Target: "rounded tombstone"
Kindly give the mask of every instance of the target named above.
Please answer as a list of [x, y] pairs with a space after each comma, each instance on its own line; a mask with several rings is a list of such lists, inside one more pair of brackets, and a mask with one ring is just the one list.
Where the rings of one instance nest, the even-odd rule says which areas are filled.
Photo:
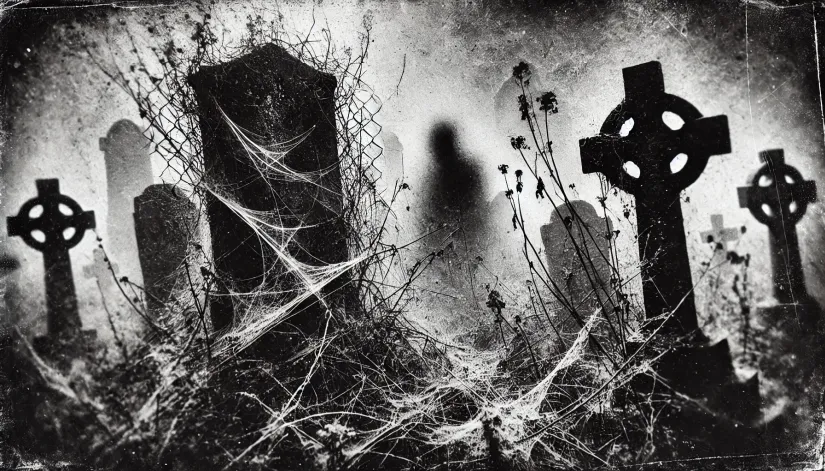
[[132, 254], [136, 249], [133, 222], [130, 216], [132, 212], [132, 202], [143, 190], [154, 182], [150, 156], [150, 143], [138, 126], [131, 121], [123, 119], [113, 124], [107, 133], [106, 137], [100, 138], [100, 150], [104, 152], [107, 183], [108, 213], [107, 214], [106, 243], [109, 254], [120, 263], [125, 273], [132, 273], [136, 268]]
[[148, 310], [155, 315], [171, 298], [187, 256], [190, 252], [191, 242], [199, 240], [196, 207], [180, 189], [170, 184], [156, 184], [150, 186], [139, 196], [134, 199], [134, 219], [139, 259], [143, 276]]

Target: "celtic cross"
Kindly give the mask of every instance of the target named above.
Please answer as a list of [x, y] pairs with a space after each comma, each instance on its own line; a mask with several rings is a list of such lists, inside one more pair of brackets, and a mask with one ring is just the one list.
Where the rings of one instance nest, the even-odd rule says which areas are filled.
[[[625, 99], [607, 116], [598, 136], [579, 140], [583, 173], [601, 172], [610, 183], [635, 197], [639, 236], [638, 241], [646, 316], [653, 317], [676, 310], [668, 322], [668, 328], [687, 333], [696, 331], [698, 327], [692, 289], [692, 282], [681, 208], [680, 192], [696, 181], [706, 167], [709, 156], [730, 153], [730, 138], [726, 116], [704, 117], [694, 106], [682, 98], [666, 93], [660, 62], [650, 62], [623, 69]], [[665, 121], [672, 116], [672, 122]]]
[[808, 205], [816, 200], [816, 185], [814, 181], [805, 181], [797, 169], [785, 163], [783, 149], [774, 149], [761, 152], [760, 159], [764, 164], [750, 179], [750, 186], [738, 187], [738, 192], [740, 207], [747, 208], [757, 220], [769, 228], [769, 242], [773, 269], [774, 295], [780, 303], [786, 304], [806, 302], [808, 298], [805, 284], [796, 226], [806, 211]]
[[83, 211], [77, 202], [59, 191], [59, 181], [55, 179], [36, 180], [38, 195], [24, 203], [17, 216], [7, 217], [7, 223], [9, 236], [19, 236], [29, 246], [42, 253], [44, 257], [48, 332], [50, 338], [60, 343], [68, 342], [75, 339], [80, 333], [81, 326], [69, 254], [69, 250], [77, 245], [83, 238], [85, 231], [95, 227], [95, 220], [93, 211]]

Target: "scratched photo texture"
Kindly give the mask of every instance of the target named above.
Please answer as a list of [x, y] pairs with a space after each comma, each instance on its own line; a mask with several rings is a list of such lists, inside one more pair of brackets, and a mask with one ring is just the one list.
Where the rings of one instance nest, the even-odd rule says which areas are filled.
[[822, 80], [825, 3], [776, 0], [548, 2], [530, 0], [86, 2], [6, 0], [0, 3], [2, 126], [0, 154], [0, 469], [247, 470], [820, 469], [825, 462], [823, 307], [825, 300], [823, 184], [825, 145]]

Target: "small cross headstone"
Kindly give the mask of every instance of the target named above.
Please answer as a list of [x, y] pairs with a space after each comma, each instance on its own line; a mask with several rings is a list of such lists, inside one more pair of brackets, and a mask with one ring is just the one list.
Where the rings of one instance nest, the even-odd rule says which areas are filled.
[[111, 270], [110, 269], [110, 262], [106, 256], [104, 250], [98, 247], [93, 250], [93, 264], [83, 267], [84, 276], [88, 279], [95, 279], [102, 293], [107, 293], [114, 285], [114, 276], [111, 271], [114, 270], [116, 274], [118, 269], [118, 264], [111, 264]]
[[566, 297], [575, 314], [568, 309], [563, 309], [563, 319], [556, 327], [562, 335], [574, 335], [580, 330], [579, 319], [585, 321], [599, 308], [604, 307], [607, 311], [601, 315], [607, 315], [612, 307], [610, 300], [611, 280], [610, 250], [613, 233], [612, 223], [609, 218], [600, 218], [594, 207], [585, 201], [576, 200], [559, 206], [553, 211], [548, 224], [541, 227], [541, 234], [551, 278]]
[[807, 303], [809, 299], [806, 288], [796, 226], [806, 212], [807, 206], [816, 201], [816, 185], [814, 181], [805, 181], [798, 170], [785, 162], [783, 149], [774, 149], [760, 152], [760, 160], [765, 164], [752, 176], [749, 186], [738, 188], [738, 192], [740, 207], [747, 208], [759, 222], [766, 225], [769, 231], [769, 241], [773, 273], [774, 295], [781, 304]]
[[[623, 69], [625, 100], [609, 114], [598, 136], [579, 140], [583, 173], [601, 172], [611, 184], [635, 196], [644, 302], [647, 317], [653, 317], [676, 310], [666, 326], [670, 329], [687, 333], [697, 331], [698, 327], [680, 197], [680, 192], [696, 181], [705, 168], [710, 156], [730, 153], [730, 142], [727, 119], [723, 116], [705, 117], [691, 104], [682, 98], [666, 93], [661, 66], [657, 61]], [[666, 122], [666, 117], [675, 118]]]
[[108, 205], [106, 235], [106, 246], [111, 257], [120, 262], [125, 272], [130, 273], [137, 269], [136, 260], [132, 254], [137, 250], [132, 216], [132, 200], [142, 192], [145, 188], [153, 183], [153, 175], [150, 157], [150, 143], [136, 124], [129, 120], [124, 119], [113, 124], [105, 137], [99, 139], [100, 150], [104, 152], [107, 180], [107, 193]]
[[[35, 347], [48, 357], [57, 354], [64, 357], [71, 356], [82, 333], [69, 250], [81, 242], [86, 230], [95, 228], [94, 211], [84, 211], [76, 201], [69, 197], [60, 193], [58, 179], [36, 180], [38, 195], [24, 203], [17, 216], [7, 217], [8, 236], [20, 236], [27, 245], [44, 254], [48, 337], [36, 339]], [[54, 348], [60, 348], [61, 352], [57, 352]]]
[[700, 235], [702, 240], [710, 244], [715, 244], [716, 250], [719, 250], [727, 254], [727, 243], [739, 240], [740, 230], [735, 228], [724, 228], [723, 215], [715, 214], [711, 216], [711, 225], [712, 229], [708, 231], [703, 231]]
[[[297, 231], [287, 250], [300, 261], [312, 265], [344, 262], [348, 257], [343, 225], [340, 218], [343, 208], [334, 99], [337, 81], [334, 76], [321, 72], [302, 62], [275, 44], [266, 44], [255, 51], [231, 61], [201, 69], [187, 78], [196, 93], [207, 181], [223, 188], [235, 188], [231, 198], [241, 206], [251, 210], [277, 213], [286, 227], [310, 226]], [[216, 199], [208, 196], [206, 203], [210, 226], [212, 249], [217, 275], [223, 284], [242, 292], [253, 292], [274, 278], [267, 270], [282, 266], [275, 257], [266, 253], [254, 231], [228, 207]], [[258, 136], [270, 142], [287, 142], [309, 131], [307, 137], [283, 157], [283, 164], [297, 172], [314, 172], [322, 174], [316, 182], [292, 181], [284, 176], [263, 173], [225, 120], [224, 116], [253, 136]], [[235, 310], [231, 296], [212, 297], [210, 307], [214, 328], [221, 329], [232, 323]], [[302, 330], [316, 329], [312, 314], [301, 316], [301, 321], [310, 322]], [[263, 286], [267, 291], [278, 287]]]
[[[195, 205], [175, 186], [167, 184], [150, 185], [143, 193], [134, 200], [134, 212], [137, 242], [147, 301], [147, 307], [151, 313], [156, 314], [170, 298], [177, 280], [177, 275], [189, 252], [190, 242], [200, 239], [197, 227], [197, 214]], [[197, 272], [197, 267], [193, 267], [193, 272]]]

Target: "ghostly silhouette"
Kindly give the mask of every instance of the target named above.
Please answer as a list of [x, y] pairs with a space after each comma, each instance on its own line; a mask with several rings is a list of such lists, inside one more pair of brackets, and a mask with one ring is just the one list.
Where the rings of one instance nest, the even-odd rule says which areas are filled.
[[478, 216], [479, 209], [483, 207], [483, 184], [482, 177], [478, 164], [461, 149], [456, 130], [451, 123], [440, 122], [431, 129], [429, 146], [432, 156], [432, 173], [428, 188], [429, 202], [429, 219], [437, 223], [458, 223], [464, 225], [467, 232], [476, 234], [480, 222]]

